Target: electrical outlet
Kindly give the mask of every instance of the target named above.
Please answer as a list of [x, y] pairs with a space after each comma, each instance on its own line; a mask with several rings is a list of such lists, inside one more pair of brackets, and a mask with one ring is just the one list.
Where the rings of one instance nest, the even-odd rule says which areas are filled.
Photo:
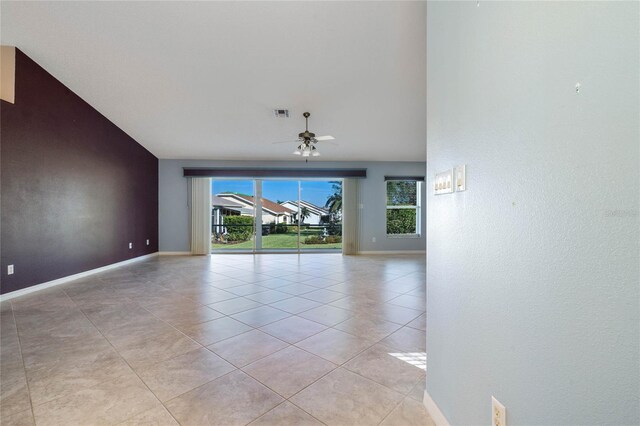
[[7, 272], [8, 275], [10, 275], [14, 274], [14, 265], [8, 265]]
[[372, 242], [375, 243], [376, 241], [376, 237], [372, 237]]
[[491, 398], [492, 404], [492, 426], [506, 426], [506, 410], [504, 406], [492, 396]]
[[130, 242], [129, 245], [129, 249], [132, 249], [133, 247], [133, 243]]
[[148, 238], [146, 241], [146, 242], [147, 247], [150, 243], [150, 241]]

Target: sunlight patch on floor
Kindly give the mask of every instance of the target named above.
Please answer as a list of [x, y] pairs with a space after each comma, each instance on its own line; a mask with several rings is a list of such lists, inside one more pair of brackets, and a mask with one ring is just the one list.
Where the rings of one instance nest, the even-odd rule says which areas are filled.
[[390, 353], [388, 354], [410, 364], [421, 369], [426, 371], [426, 352], [409, 352], [407, 353]]

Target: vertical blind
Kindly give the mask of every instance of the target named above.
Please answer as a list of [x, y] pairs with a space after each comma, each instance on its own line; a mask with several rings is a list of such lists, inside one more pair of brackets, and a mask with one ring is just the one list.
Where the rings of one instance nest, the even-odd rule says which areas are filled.
[[343, 255], [354, 255], [358, 253], [359, 247], [359, 179], [347, 178], [343, 182], [342, 207], [343, 221]]
[[211, 247], [211, 187], [209, 178], [191, 178], [191, 253], [195, 255], [206, 255], [210, 253]]

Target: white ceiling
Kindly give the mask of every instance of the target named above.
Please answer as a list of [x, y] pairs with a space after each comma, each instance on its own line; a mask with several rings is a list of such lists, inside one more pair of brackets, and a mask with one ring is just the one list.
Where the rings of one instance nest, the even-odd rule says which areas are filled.
[[[310, 130], [319, 135], [329, 134], [336, 137], [336, 145], [319, 145], [323, 160], [373, 160], [424, 161], [426, 156], [426, 25], [425, 2], [332, 2], [1, 2], [1, 43], [18, 47], [159, 158], [206, 159], [292, 160], [295, 144], [271, 144], [275, 141], [294, 139], [304, 127], [303, 111], [311, 111]], [[273, 118], [273, 108], [290, 108], [293, 117], [286, 119]]]

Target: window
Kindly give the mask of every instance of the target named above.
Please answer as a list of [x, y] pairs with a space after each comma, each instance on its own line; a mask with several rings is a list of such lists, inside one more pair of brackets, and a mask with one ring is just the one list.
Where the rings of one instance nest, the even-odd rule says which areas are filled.
[[420, 181], [416, 180], [399, 180], [395, 179], [386, 181], [387, 202], [386, 211], [386, 232], [388, 236], [415, 236], [420, 235]]

